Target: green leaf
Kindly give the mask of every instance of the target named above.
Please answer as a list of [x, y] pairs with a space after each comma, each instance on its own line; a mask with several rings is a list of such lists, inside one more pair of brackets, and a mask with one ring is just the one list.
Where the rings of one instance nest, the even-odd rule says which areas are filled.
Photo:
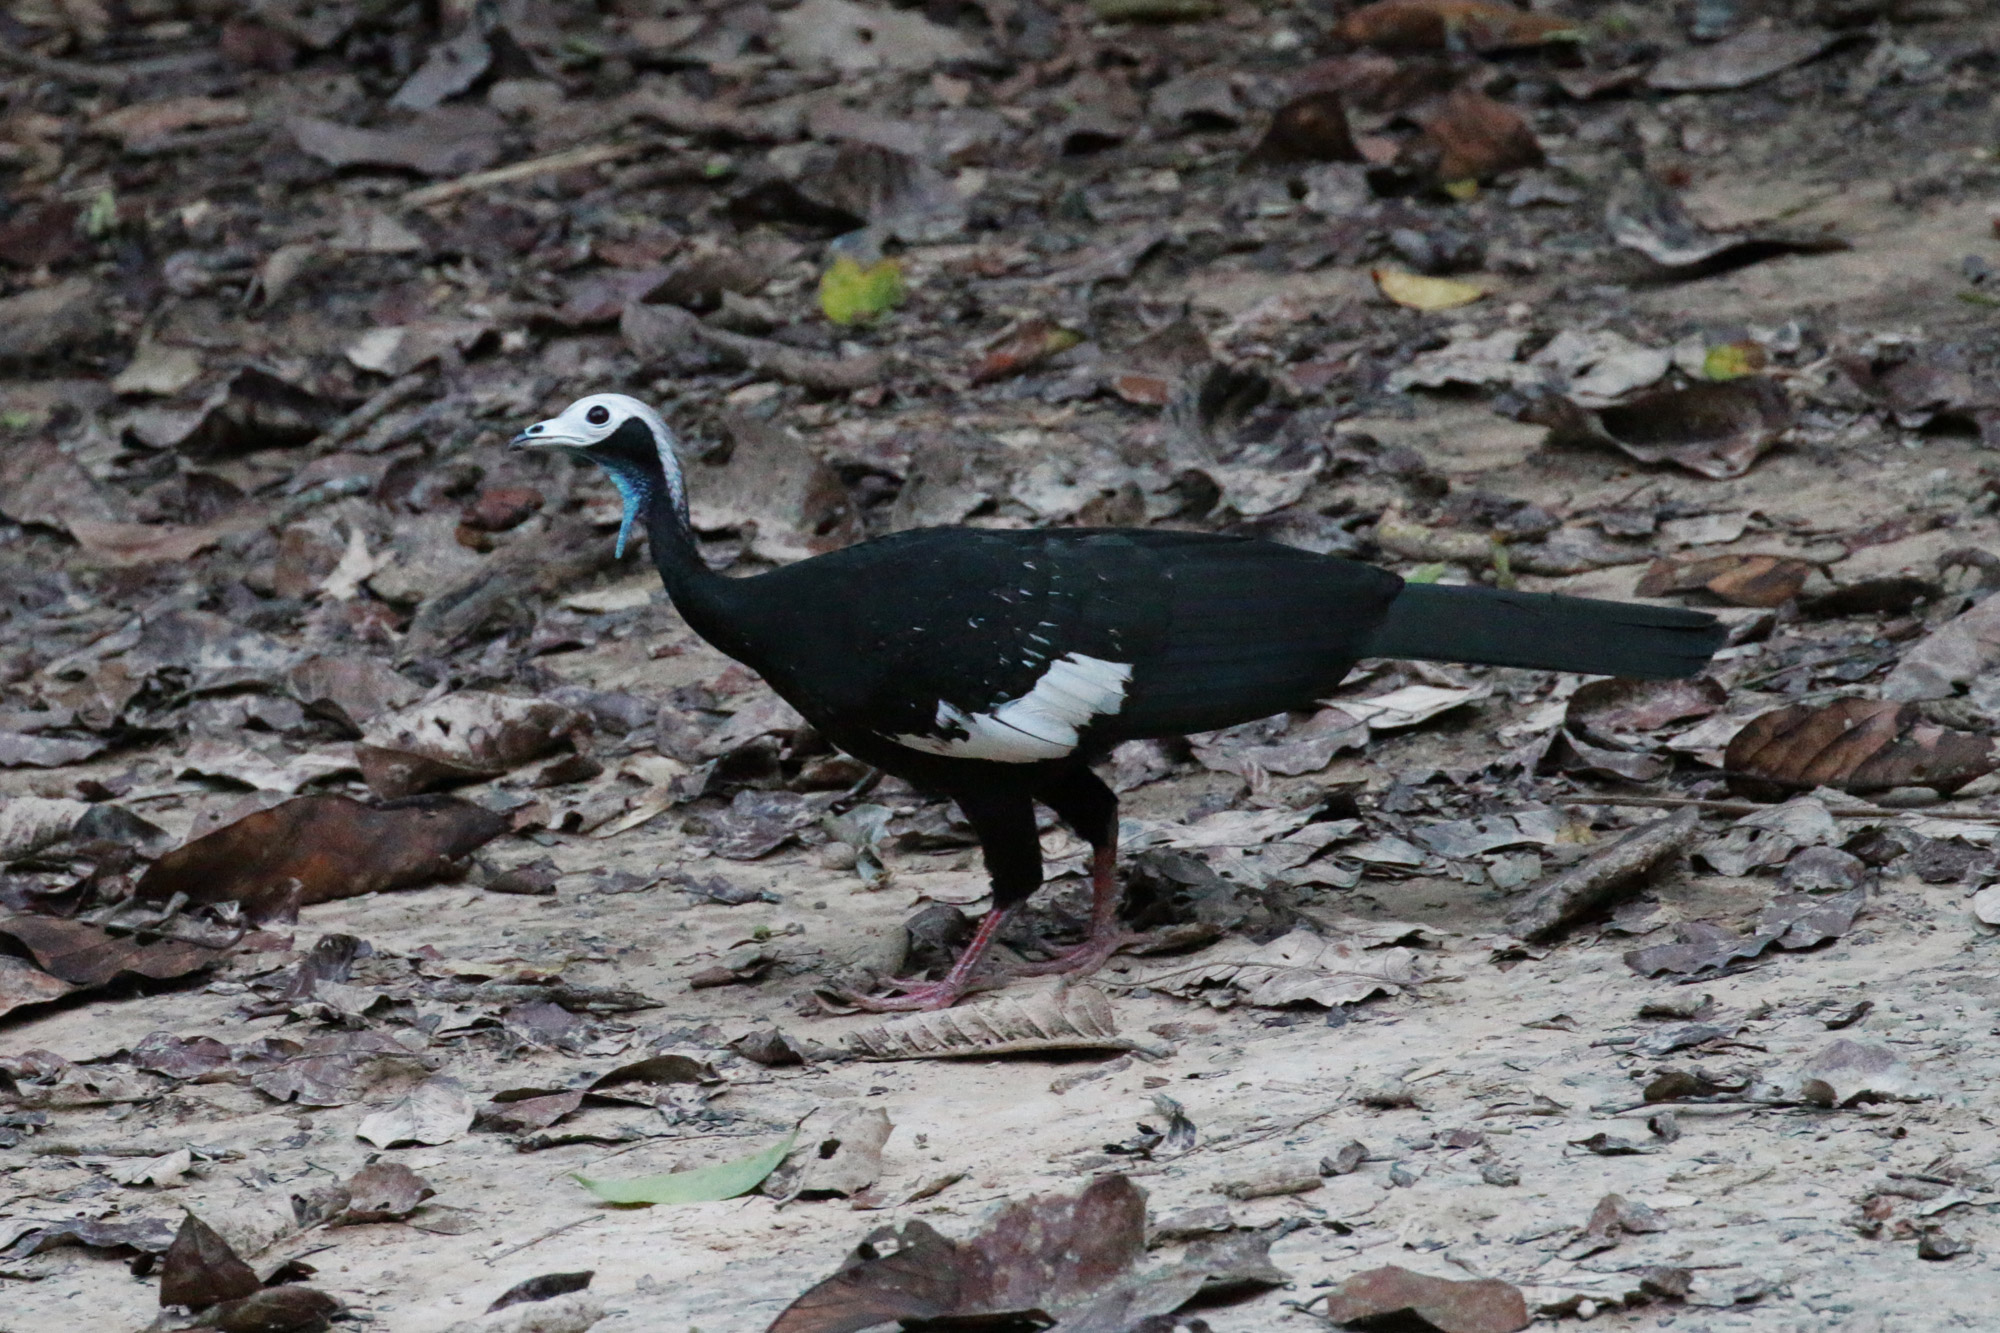
[[893, 259], [886, 258], [864, 267], [849, 256], [839, 256], [823, 276], [818, 290], [822, 310], [830, 321], [843, 325], [874, 320], [904, 300], [905, 286], [900, 265]]
[[793, 1146], [797, 1136], [796, 1130], [771, 1147], [743, 1158], [706, 1167], [628, 1179], [598, 1180], [574, 1174], [573, 1179], [603, 1200], [617, 1204], [679, 1204], [730, 1199], [746, 1193], [758, 1186], [776, 1169]]

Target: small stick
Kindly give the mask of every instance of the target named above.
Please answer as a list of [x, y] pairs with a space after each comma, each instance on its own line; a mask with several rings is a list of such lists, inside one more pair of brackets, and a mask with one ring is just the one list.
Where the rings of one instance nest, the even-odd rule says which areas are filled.
[[427, 381], [427, 373], [419, 371], [402, 376], [375, 394], [360, 406], [327, 429], [314, 443], [318, 445], [340, 444], [361, 435], [381, 419], [419, 394]]
[[1699, 825], [1700, 811], [1689, 807], [1636, 830], [1555, 877], [1507, 916], [1507, 928], [1523, 940], [1545, 943], [1562, 932], [1581, 917], [1604, 906], [1639, 884], [1692, 839]]
[[597, 1219], [604, 1214], [593, 1212], [551, 1229], [527, 1241], [494, 1255], [487, 1257], [484, 1261], [487, 1266], [491, 1266], [502, 1260], [584, 1223]]
[[635, 142], [586, 145], [467, 175], [410, 191], [400, 201], [407, 208], [423, 208], [495, 186], [546, 174], [577, 169], [615, 160], [638, 151], [645, 145]]
[[0, 64], [74, 84], [107, 87], [121, 87], [132, 81], [136, 73], [123, 67], [88, 64], [43, 55], [33, 51], [0, 43]]
[[[1776, 808], [1769, 803], [1674, 797], [1608, 796], [1588, 798], [1566, 798], [1553, 803], [1567, 808], [1595, 805], [1676, 809], [1689, 808], [1722, 814], [1747, 815]], [[1960, 819], [1976, 822], [2000, 822], [2000, 812], [1933, 807], [1896, 808], [1868, 805], [1828, 807], [1828, 812], [1835, 818], [1875, 818], [1915, 816]]]

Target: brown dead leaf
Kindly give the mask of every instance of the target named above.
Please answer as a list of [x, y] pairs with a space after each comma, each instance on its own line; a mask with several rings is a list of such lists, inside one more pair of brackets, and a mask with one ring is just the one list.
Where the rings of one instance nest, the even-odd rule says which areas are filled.
[[1122, 1175], [1096, 1179], [1077, 1196], [1046, 1195], [1008, 1202], [978, 1235], [955, 1243], [919, 1220], [873, 1231], [833, 1276], [806, 1291], [773, 1321], [766, 1333], [847, 1333], [895, 1321], [946, 1319], [958, 1326], [990, 1325], [996, 1316], [1027, 1316], [1040, 1328], [1053, 1320], [1080, 1329], [1133, 1328], [1174, 1312], [1200, 1292], [1262, 1288], [1286, 1281], [1268, 1259], [1268, 1236], [1229, 1236], [1192, 1246], [1181, 1263], [1135, 1272], [1144, 1252], [1146, 1214], [1144, 1194]]
[[799, 1145], [800, 1168], [794, 1177], [776, 1188], [766, 1187], [763, 1192], [804, 1199], [856, 1196], [880, 1179], [882, 1172], [882, 1151], [894, 1128], [886, 1112], [878, 1107], [864, 1107], [849, 1113], [824, 1133]]
[[1386, 1327], [1397, 1318], [1420, 1321], [1419, 1326], [1445, 1333], [1514, 1333], [1527, 1327], [1531, 1318], [1521, 1290], [1500, 1279], [1454, 1280], [1425, 1275], [1392, 1265], [1356, 1273], [1329, 1292], [1323, 1315], [1330, 1322], [1345, 1327]]
[[1037, 318], [1026, 321], [988, 345], [969, 376], [971, 384], [980, 385], [1027, 372], [1053, 356], [1082, 342], [1082, 335], [1044, 319]]
[[0, 954], [0, 1021], [17, 1009], [58, 999], [72, 992], [76, 987], [42, 971], [25, 960]]
[[327, 1333], [331, 1320], [345, 1309], [339, 1300], [323, 1292], [303, 1286], [288, 1284], [264, 1289], [216, 1306], [206, 1312], [204, 1327], [223, 1333]]
[[109, 331], [108, 296], [95, 280], [85, 277], [74, 277], [0, 298], [0, 364], [32, 361], [95, 341]]
[[588, 719], [576, 711], [545, 701], [510, 697], [482, 691], [463, 691], [391, 714], [376, 717], [365, 728], [354, 753], [371, 790], [384, 797], [395, 798], [504, 774], [554, 751], [588, 730]]
[[377, 657], [354, 654], [341, 656], [319, 655], [300, 661], [285, 674], [284, 681], [293, 698], [310, 711], [333, 720], [359, 734], [363, 726], [377, 716], [409, 705], [422, 695], [423, 689]]
[[140, 898], [157, 902], [183, 892], [193, 904], [238, 901], [254, 921], [291, 900], [306, 905], [427, 882], [451, 872], [457, 861], [507, 829], [507, 820], [476, 805], [439, 795], [413, 798], [372, 807], [339, 795], [299, 797], [247, 816], [164, 855], [141, 876], [136, 891]]
[[1765, 608], [1779, 606], [1797, 596], [1816, 567], [1799, 558], [1768, 554], [1730, 553], [1717, 556], [1685, 559], [1661, 558], [1650, 566], [1634, 589], [1635, 596], [1656, 597], [1704, 589], [1731, 605]]
[[221, 1235], [190, 1211], [162, 1260], [159, 1301], [162, 1306], [176, 1305], [199, 1309], [221, 1302], [240, 1298], [260, 1289], [262, 1285], [252, 1268], [240, 1258]]
[[60, 200], [23, 208], [0, 227], [0, 261], [26, 269], [58, 266], [80, 255], [86, 249], [78, 224], [83, 208], [76, 202]]
[[239, 521], [192, 525], [124, 523], [74, 519], [67, 526], [81, 549], [97, 565], [119, 568], [159, 563], [184, 563], [227, 538], [256, 524]]
[[1537, 138], [1522, 116], [1507, 106], [1473, 91], [1461, 89], [1447, 98], [1439, 111], [1424, 122], [1424, 132], [1439, 150], [1435, 173], [1439, 181], [1487, 180], [1502, 173], [1542, 164], [1545, 158]]
[[384, 1033], [365, 1031], [343, 1031], [306, 1039], [302, 1044], [270, 1038], [273, 1058], [269, 1061], [238, 1061], [246, 1067], [267, 1064], [249, 1075], [250, 1086], [281, 1102], [294, 1102], [303, 1106], [339, 1106], [359, 1101], [372, 1087], [390, 1077], [421, 1069], [420, 1056]]
[[729, 413], [723, 422], [733, 444], [727, 465], [690, 467], [690, 500], [695, 527], [702, 530], [733, 529], [741, 531], [755, 554], [780, 564], [845, 547], [860, 536], [859, 522], [836, 472], [794, 432], [774, 422], [740, 413]]
[[1360, 162], [1365, 160], [1353, 140], [1340, 94], [1330, 88], [1305, 93], [1284, 104], [1274, 114], [1270, 127], [1248, 157], [1251, 162], [1277, 164], [1308, 162]]
[[392, 1162], [377, 1162], [363, 1168], [347, 1181], [344, 1187], [349, 1199], [346, 1207], [332, 1220], [337, 1226], [406, 1220], [425, 1200], [437, 1193], [424, 1178], [405, 1165]]
[[1938, 627], [1908, 651], [1883, 683], [1882, 696], [1892, 700], [1923, 700], [1948, 698], [1976, 681], [2000, 671], [2000, 595], [1990, 596]]
[[1589, 681], [1572, 695], [1563, 720], [1566, 728], [1612, 743], [1647, 734], [1676, 722], [1687, 721], [1714, 715], [1727, 700], [1727, 690], [1718, 682], [1705, 676], [1687, 680], [1651, 681], [1604, 679]]
[[2000, 767], [2000, 744], [1992, 737], [1948, 729], [1925, 721], [1915, 703], [1846, 698], [1823, 707], [1796, 705], [1759, 715], [1731, 740], [1724, 755], [1731, 790], [1754, 799], [1778, 799], [1788, 792], [1826, 785], [1857, 793], [1918, 785], [1946, 793]]
[[1348, 42], [1396, 51], [1439, 50], [1494, 51], [1573, 39], [1581, 35], [1575, 22], [1562, 16], [1537, 14], [1483, 0], [1378, 0], [1347, 15], [1336, 28], [1336, 35]]
[[1566, 445], [1611, 445], [1634, 459], [1651, 464], [1670, 462], [1706, 477], [1724, 479], [1740, 476], [1787, 431], [1794, 417], [1790, 399], [1778, 382], [1765, 377], [1751, 376], [1725, 382], [1708, 382], [1642, 394], [1621, 404], [1591, 412], [1558, 395], [1538, 399], [1527, 409], [1527, 417], [1551, 428], [1550, 443]]

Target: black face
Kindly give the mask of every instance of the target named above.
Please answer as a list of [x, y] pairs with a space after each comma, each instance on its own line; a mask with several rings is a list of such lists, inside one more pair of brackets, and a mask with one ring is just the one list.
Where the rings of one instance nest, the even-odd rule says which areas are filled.
[[[585, 448], [582, 452], [615, 473], [640, 476], [650, 480], [663, 475], [656, 440], [646, 423], [636, 416], [627, 418], [621, 425], [602, 440]], [[591, 409], [586, 418], [594, 425], [601, 425], [600, 412], [608, 421], [610, 411], [600, 405]]]

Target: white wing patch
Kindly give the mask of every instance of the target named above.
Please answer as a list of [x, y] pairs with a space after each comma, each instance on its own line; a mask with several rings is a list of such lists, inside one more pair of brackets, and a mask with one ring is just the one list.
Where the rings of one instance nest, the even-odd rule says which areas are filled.
[[961, 736], [943, 737], [908, 734], [891, 737], [899, 744], [934, 755], [1009, 763], [1027, 763], [1062, 758], [1076, 749], [1080, 730], [1096, 717], [1115, 714], [1121, 709], [1132, 666], [1072, 653], [1054, 662], [1025, 696], [999, 705], [986, 714], [970, 714], [944, 701], [937, 705], [936, 726], [965, 733]]

